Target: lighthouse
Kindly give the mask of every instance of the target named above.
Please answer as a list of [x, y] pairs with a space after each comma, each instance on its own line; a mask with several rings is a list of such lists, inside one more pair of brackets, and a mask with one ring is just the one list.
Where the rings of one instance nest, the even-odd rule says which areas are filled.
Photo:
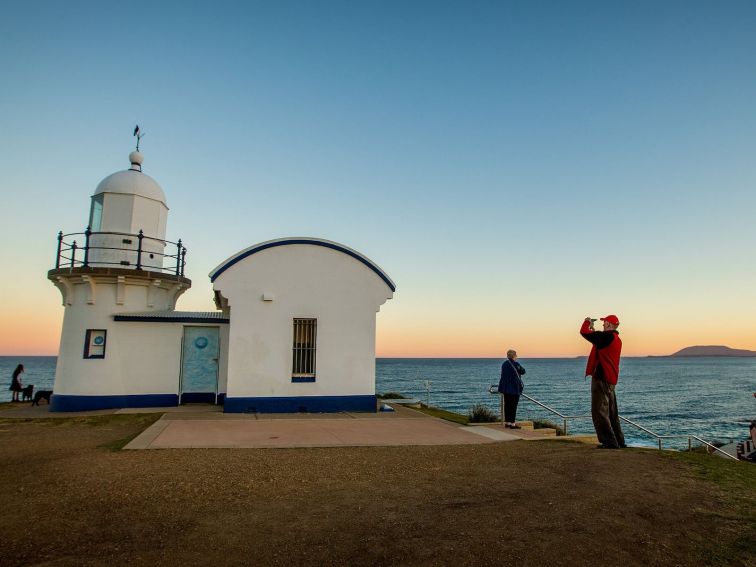
[[316, 237], [282, 237], [253, 244], [228, 257], [209, 274], [216, 311], [199, 312], [176, 310], [177, 300], [192, 284], [185, 275], [186, 249], [182, 240], [167, 241], [168, 204], [161, 186], [143, 171], [144, 156], [137, 149], [129, 155], [129, 168], [104, 177], [90, 199], [88, 225], [82, 233], [58, 233], [55, 263], [47, 277], [61, 292], [64, 316], [50, 411], [78, 411], [116, 408], [163, 407], [194, 403], [221, 405], [226, 413], [376, 411], [375, 378], [376, 316], [383, 304], [392, 297], [397, 286], [374, 261], [346, 245]]
[[115, 407], [135, 407], [176, 404], [176, 385], [165, 383], [163, 365], [150, 358], [160, 358], [161, 353], [152, 354], [144, 346], [144, 331], [137, 326], [116, 324], [119, 315], [154, 313], [164, 315], [174, 311], [178, 297], [192, 285], [184, 275], [186, 250], [180, 240], [173, 242], [166, 240], [168, 209], [165, 193], [156, 181], [142, 171], [143, 155], [138, 150], [129, 154], [130, 168], [109, 175], [98, 184], [90, 202], [88, 227], [81, 233], [59, 233], [54, 269], [48, 271], [48, 278], [61, 292], [64, 314], [51, 411], [74, 411]]

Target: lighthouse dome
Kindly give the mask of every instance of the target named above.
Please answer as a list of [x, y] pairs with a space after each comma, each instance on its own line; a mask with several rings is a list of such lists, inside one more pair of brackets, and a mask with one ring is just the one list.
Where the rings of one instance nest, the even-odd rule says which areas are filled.
[[131, 164], [131, 168], [127, 170], [117, 172], [110, 175], [103, 179], [98, 185], [95, 192], [95, 196], [104, 193], [116, 193], [133, 195], [137, 195], [160, 202], [167, 207], [167, 203], [165, 194], [159, 184], [151, 177], [145, 174], [141, 170], [141, 165], [143, 161], [143, 157], [141, 153], [134, 151], [129, 156]]

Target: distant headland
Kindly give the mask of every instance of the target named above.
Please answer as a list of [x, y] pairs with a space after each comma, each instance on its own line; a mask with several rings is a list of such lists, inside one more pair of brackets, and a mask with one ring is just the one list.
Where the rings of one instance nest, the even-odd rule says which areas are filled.
[[692, 346], [684, 348], [670, 355], [672, 357], [693, 357], [712, 356], [735, 357], [756, 357], [756, 351], [741, 349], [735, 349], [721, 345], [709, 345], [707, 346]]

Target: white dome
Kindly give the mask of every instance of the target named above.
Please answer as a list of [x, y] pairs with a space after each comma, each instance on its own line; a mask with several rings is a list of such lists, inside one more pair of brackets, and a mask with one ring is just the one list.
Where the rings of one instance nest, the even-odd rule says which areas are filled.
[[96, 188], [95, 195], [106, 193], [116, 193], [137, 195], [162, 202], [167, 208], [167, 203], [165, 195], [161, 187], [154, 179], [140, 171], [143, 159], [141, 154], [133, 152], [129, 156], [132, 163], [132, 169], [117, 172], [110, 175], [103, 179]]

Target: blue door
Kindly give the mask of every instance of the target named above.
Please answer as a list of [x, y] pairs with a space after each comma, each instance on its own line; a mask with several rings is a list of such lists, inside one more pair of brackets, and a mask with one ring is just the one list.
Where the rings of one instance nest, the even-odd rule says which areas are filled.
[[184, 326], [184, 333], [182, 355], [180, 403], [195, 403], [199, 402], [216, 403], [218, 378], [219, 338], [219, 327], [198, 327]]

